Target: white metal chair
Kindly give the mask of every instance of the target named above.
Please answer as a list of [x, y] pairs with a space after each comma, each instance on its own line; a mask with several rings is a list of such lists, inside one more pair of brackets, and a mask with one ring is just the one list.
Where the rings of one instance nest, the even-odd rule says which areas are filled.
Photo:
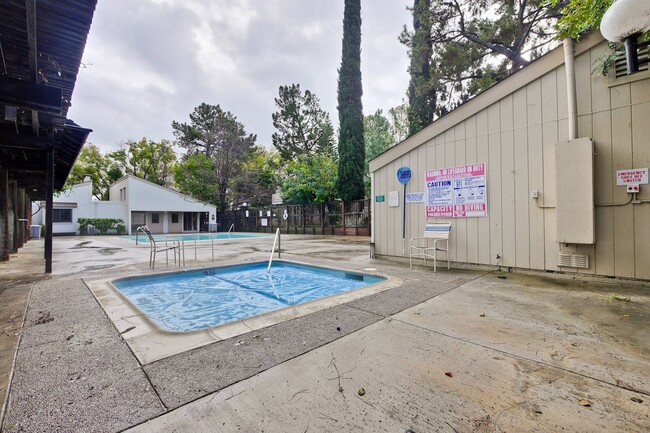
[[166, 252], [166, 264], [169, 264], [168, 256], [168, 252], [171, 250], [174, 254], [174, 264], [177, 265], [177, 254], [178, 256], [178, 265], [181, 266], [181, 252], [180, 241], [174, 240], [165, 240], [165, 245], [158, 247], [155, 239], [150, 230], [147, 226], [138, 227], [136, 231], [141, 231], [146, 234], [149, 240], [150, 246], [150, 268], [155, 269], [156, 252]]
[[[445, 251], [448, 269], [450, 268], [449, 257], [449, 240], [451, 229], [451, 222], [428, 222], [425, 227], [424, 236], [411, 238], [409, 256], [410, 267], [412, 270], [412, 261], [413, 257], [423, 257], [425, 266], [427, 262], [427, 258], [432, 258], [434, 262], [434, 272], [436, 272], [437, 260], [437, 251]], [[429, 239], [433, 239], [433, 245], [429, 245]], [[444, 245], [439, 245], [439, 243]]]

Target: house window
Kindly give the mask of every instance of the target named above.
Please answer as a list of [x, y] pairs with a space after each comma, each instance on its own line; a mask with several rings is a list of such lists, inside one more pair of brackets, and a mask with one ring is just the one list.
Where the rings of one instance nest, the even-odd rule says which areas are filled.
[[171, 216], [171, 221], [173, 224], [177, 224], [179, 221], [179, 214], [177, 213], [172, 213]]
[[154, 224], [158, 224], [159, 222], [159, 214], [157, 213], [152, 213], [151, 216], [151, 223]]
[[53, 215], [52, 213], [54, 223], [71, 223], [72, 221], [72, 209], [53, 209]]
[[120, 191], [120, 201], [126, 201], [126, 188], [121, 188]]

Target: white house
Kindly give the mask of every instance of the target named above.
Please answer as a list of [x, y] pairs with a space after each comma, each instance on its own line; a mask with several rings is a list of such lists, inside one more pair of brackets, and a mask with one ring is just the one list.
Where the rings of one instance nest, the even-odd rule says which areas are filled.
[[[147, 225], [153, 233], [175, 233], [209, 231], [216, 231], [216, 206], [199, 201], [187, 195], [155, 184], [132, 175], [126, 175], [110, 186], [108, 202], [94, 199], [92, 192], [92, 182], [88, 179], [54, 198], [53, 208], [53, 234], [75, 234], [79, 232], [78, 218], [108, 218], [123, 219], [129, 234], [135, 233], [138, 226]], [[44, 219], [44, 209], [40, 209], [33, 217], [33, 224], [41, 224]]]

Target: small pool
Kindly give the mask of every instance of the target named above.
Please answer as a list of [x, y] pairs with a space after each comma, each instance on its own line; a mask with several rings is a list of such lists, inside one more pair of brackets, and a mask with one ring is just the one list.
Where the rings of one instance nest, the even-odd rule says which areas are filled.
[[[273, 236], [272, 234], [262, 233], [225, 233], [198, 234], [189, 234], [185, 235], [181, 234], [167, 234], [155, 235], [153, 236], [156, 241], [174, 240], [195, 241], [193, 240], [202, 241], [214, 239], [216, 240], [231, 239], [255, 238], [262, 237], [268, 237]], [[140, 233], [137, 237], [139, 243], [149, 243], [148, 239], [146, 235]], [[123, 239], [136, 241], [136, 235], [131, 236], [120, 236]]]
[[271, 272], [267, 274], [267, 263], [240, 265], [144, 277], [133, 277], [113, 281], [113, 285], [137, 307], [162, 329], [169, 331], [192, 331], [216, 326], [348, 291], [383, 281], [382, 277], [280, 261], [274, 261]]

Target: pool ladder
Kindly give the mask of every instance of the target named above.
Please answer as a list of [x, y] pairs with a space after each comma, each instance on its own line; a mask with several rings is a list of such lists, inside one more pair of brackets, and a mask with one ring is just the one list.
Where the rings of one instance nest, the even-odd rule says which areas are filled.
[[275, 253], [276, 244], [277, 242], [278, 252], [278, 258], [281, 258], [281, 247], [280, 236], [281, 232], [279, 227], [276, 231], [276, 232], [271, 253], [267, 270], [268, 273], [270, 273], [273, 259], [274, 251]]

